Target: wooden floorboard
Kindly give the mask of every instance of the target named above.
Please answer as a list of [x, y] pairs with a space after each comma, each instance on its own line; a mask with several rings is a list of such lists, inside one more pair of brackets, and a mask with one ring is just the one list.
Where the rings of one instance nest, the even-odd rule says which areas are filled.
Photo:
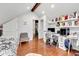
[[20, 44], [22, 45], [18, 47], [17, 51], [17, 55], [20, 56], [24, 56], [29, 53], [35, 53], [40, 54], [44, 56], [73, 56], [75, 54], [72, 52], [68, 53], [68, 52], [63, 50], [59, 48], [54, 46], [50, 46], [45, 44], [42, 39], [38, 39], [36, 38], [32, 40], [32, 41]]

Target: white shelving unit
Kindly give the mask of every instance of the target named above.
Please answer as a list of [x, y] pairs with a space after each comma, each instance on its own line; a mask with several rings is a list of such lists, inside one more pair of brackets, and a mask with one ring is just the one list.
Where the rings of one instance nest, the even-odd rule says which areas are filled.
[[52, 22], [53, 21], [48, 21], [48, 23], [52, 23], [61, 22], [73, 21], [75, 21], [79, 18], [71, 18], [69, 19], [68, 19], [60, 21], [56, 21]]
[[62, 21], [56, 21], [59, 22], [65, 22], [72, 21], [76, 21], [78, 19], [76, 18], [69, 18], [71, 19], [67, 19]]
[[[61, 26], [60, 24], [60, 26], [56, 26], [57, 23], [58, 22], [61, 23], [65, 22], [63, 23], [68, 22], [78, 21], [77, 20], [77, 18], [72, 18], [70, 19], [69, 19], [61, 21], [56, 21], [56, 22], [54, 21], [55, 22], [49, 21], [48, 22], [49, 26], [52, 26], [55, 28], [66, 28], [64, 27], [74, 28], [79, 27], [79, 25], [73, 25], [75, 24], [69, 25], [65, 25]], [[56, 25], [54, 26], [52, 25]]]
[[[77, 19], [79, 18], [71, 18], [69, 19], [68, 19], [60, 21], [56, 21], [52, 22], [53, 21], [48, 21], [48, 26], [56, 29], [65, 28], [79, 28], [79, 25], [75, 25], [75, 21], [79, 20]], [[66, 48], [64, 46], [64, 40], [66, 39], [63, 39], [67, 37], [64, 37], [60, 36], [59, 39], [59, 48], [64, 49], [62, 50], [66, 50]], [[65, 22], [63, 23], [70, 22], [72, 23], [72, 25], [67, 25], [61, 26], [63, 25], [56, 26], [57, 24], [57, 22], [61, 23]], [[61, 38], [62, 38], [62, 39], [61, 40]]]

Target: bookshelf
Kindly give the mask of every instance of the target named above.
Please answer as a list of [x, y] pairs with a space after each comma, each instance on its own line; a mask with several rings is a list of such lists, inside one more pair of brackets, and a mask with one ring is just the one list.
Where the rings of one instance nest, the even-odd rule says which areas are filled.
[[[78, 21], [79, 21], [79, 19], [77, 18], [72, 18], [70, 19], [69, 19], [61, 21], [56, 21], [52, 22], [53, 21], [48, 21], [48, 24], [51, 25], [56, 28], [63, 28], [68, 27], [72, 28], [79, 27], [79, 24], [76, 25], [75, 22]], [[57, 26], [56, 26], [58, 22], [61, 24]], [[64, 25], [62, 24], [65, 23]], [[53, 26], [54, 24], [55, 26]]]
[[[48, 22], [48, 27], [56, 28], [54, 29], [57, 31], [61, 28], [71, 28], [70, 30], [71, 31], [73, 31], [71, 29], [74, 29], [74, 28], [78, 30], [79, 30], [79, 17], [78, 14], [75, 18], [73, 17], [66, 19], [62, 19], [62, 17], [59, 21], [59, 19], [55, 21], [56, 20], [52, 21], [53, 20], [49, 21]], [[69, 36], [65, 36], [67, 37], [59, 35], [59, 41], [58, 39], [59, 43], [59, 48], [63, 49], [64, 51], [66, 49], [64, 45], [65, 38], [66, 40], [68, 37]], [[75, 30], [72, 32], [74, 32], [79, 33], [79, 32], [78, 32]], [[70, 32], [70, 36], [71, 38], [71, 34]], [[56, 34], [58, 33], [56, 32], [55, 32]], [[77, 36], [76, 38], [78, 38]], [[59, 24], [58, 25], [58, 23], [59, 23]], [[73, 35], [73, 37], [74, 37], [74, 36]], [[77, 40], [78, 42], [78, 39]], [[73, 41], [73, 43], [74, 43], [74, 42]], [[76, 47], [76, 44], [75, 45]]]

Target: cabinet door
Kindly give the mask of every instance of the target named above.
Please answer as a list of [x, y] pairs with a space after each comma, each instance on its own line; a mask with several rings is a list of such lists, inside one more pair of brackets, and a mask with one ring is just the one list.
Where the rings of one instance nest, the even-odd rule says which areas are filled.
[[59, 43], [59, 48], [64, 49], [62, 50], [66, 50], [64, 43], [65, 39], [65, 38], [60, 36], [59, 41], [58, 39]]

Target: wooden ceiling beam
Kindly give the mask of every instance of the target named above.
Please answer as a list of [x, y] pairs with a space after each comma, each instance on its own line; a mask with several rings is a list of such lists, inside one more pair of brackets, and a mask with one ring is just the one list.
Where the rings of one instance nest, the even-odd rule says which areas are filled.
[[41, 3], [36, 3], [31, 10], [33, 13]]

